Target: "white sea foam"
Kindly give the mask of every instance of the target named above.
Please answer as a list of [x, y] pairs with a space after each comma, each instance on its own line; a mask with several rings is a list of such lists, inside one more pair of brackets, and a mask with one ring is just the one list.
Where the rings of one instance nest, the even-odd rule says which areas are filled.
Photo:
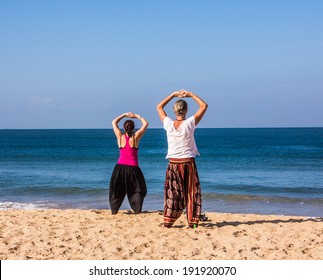
[[48, 209], [57, 208], [57, 205], [50, 203], [44, 202], [46, 201], [40, 201], [42, 202], [29, 203], [11, 202], [0, 202], [0, 210], [29, 210]]

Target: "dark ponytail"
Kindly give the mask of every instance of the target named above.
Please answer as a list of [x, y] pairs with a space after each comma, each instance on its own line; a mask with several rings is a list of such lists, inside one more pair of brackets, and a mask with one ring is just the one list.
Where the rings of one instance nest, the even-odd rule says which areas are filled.
[[123, 124], [124, 129], [128, 136], [133, 136], [134, 134], [134, 130], [135, 126], [133, 121], [131, 120], [127, 120], [126, 122], [125, 120], [124, 126]]

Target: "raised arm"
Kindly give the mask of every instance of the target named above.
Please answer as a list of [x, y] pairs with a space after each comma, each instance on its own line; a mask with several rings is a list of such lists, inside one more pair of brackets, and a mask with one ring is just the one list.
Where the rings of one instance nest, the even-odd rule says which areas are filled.
[[112, 122], [112, 127], [116, 137], [118, 138], [116, 139], [120, 139], [120, 138], [122, 135], [122, 133], [118, 125], [118, 124], [123, 118], [127, 117], [129, 113], [124, 113], [114, 119]]
[[143, 135], [146, 131], [148, 127], [149, 123], [148, 122], [145, 118], [138, 114], [133, 113], [131, 117], [134, 118], [136, 118], [140, 120], [142, 124], [141, 128], [137, 130], [135, 136], [136, 134], [136, 139], [138, 143], [139, 141]]
[[179, 91], [175, 91], [160, 102], [156, 107], [158, 114], [162, 122], [163, 122], [165, 118], [167, 115], [164, 109], [164, 108], [174, 97], [178, 97], [179, 93]]
[[194, 115], [195, 121], [195, 125], [196, 125], [200, 122], [204, 115], [208, 107], [208, 104], [198, 96], [197, 95], [193, 93], [188, 91], [184, 91], [184, 92], [181, 97], [190, 97], [198, 104], [199, 108], [197, 111]]

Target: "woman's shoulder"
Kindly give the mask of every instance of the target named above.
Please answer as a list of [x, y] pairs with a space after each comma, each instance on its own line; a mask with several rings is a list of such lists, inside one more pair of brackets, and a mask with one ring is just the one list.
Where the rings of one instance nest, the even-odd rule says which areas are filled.
[[173, 122], [173, 120], [167, 116], [166, 116], [163, 121], [163, 125], [165, 129], [169, 128], [170, 126]]
[[166, 116], [163, 121], [165, 123], [163, 124], [174, 121], [170, 118], [171, 117]]
[[185, 121], [186, 126], [191, 128], [195, 128], [195, 118], [196, 117], [192, 116], [187, 119]]

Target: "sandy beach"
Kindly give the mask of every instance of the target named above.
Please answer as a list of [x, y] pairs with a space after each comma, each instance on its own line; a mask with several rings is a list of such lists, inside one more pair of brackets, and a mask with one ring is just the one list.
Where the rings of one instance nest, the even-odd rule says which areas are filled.
[[175, 224], [173, 228], [168, 229], [162, 226], [162, 216], [160, 212], [149, 212], [137, 215], [132, 214], [128, 211], [123, 211], [113, 216], [109, 210], [8, 210], [0, 212], [0, 260], [25, 260], [29, 259], [42, 260], [50, 259], [55, 260], [106, 260], [184, 260], [188, 259], [199, 260], [218, 260], [222, 259], [231, 260], [323, 260], [323, 219], [291, 216], [282, 216], [239, 214], [206, 213], [208, 220], [200, 223], [199, 227], [195, 229], [188, 228], [184, 215]]

